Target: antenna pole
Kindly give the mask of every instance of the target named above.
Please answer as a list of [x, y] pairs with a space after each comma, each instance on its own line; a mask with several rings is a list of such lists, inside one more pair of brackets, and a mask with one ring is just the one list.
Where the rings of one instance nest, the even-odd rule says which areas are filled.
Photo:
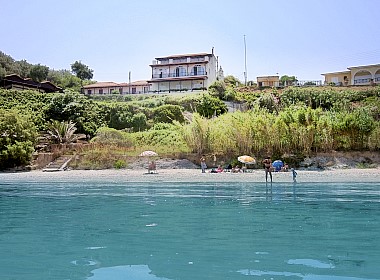
[[246, 35], [244, 35], [244, 53], [245, 69], [244, 75], [245, 83], [245, 87], [247, 84], [247, 67], [246, 52]]

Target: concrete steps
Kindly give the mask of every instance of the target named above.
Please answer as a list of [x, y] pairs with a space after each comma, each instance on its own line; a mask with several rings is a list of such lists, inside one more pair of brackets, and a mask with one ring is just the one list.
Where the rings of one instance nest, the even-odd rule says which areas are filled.
[[67, 169], [68, 162], [69, 163], [72, 159], [74, 157], [70, 156], [61, 156], [48, 164], [42, 171], [47, 172], [63, 171]]

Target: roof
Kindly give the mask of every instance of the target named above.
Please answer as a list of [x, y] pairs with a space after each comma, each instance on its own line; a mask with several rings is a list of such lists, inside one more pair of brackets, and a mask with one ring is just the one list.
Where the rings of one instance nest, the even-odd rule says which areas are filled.
[[[355, 66], [350, 67], [346, 68], [350, 70], [355, 69], [361, 69], [365, 68], [378, 67], [380, 68], [380, 64], [373, 64], [371, 65]], [[346, 74], [351, 72], [349, 71], [346, 70], [346, 71], [333, 72], [323, 73], [321, 75], [338, 74]]]
[[351, 72], [349, 71], [338, 71], [340, 72], [335, 72], [323, 73], [320, 75], [325, 75], [340, 74], [348, 74]]
[[185, 54], [177, 55], [173, 55], [162, 57], [154, 58], [157, 60], [169, 59], [173, 58], [190, 57], [200, 57], [209, 56], [213, 56], [213, 54], [205, 53], [196, 53], [194, 54]]
[[96, 83], [84, 86], [83, 87], [84, 89], [97, 88], [114, 87], [116, 87], [121, 86], [117, 83], [113, 82], [98, 82]]
[[376, 67], [380, 67], [380, 64], [373, 64], [371, 65], [357, 66], [350, 67], [346, 68], [348, 69], [352, 70], [350, 69], [365, 68]]
[[279, 79], [279, 76], [259, 76], [256, 78], [260, 78], [273, 79]]
[[129, 83], [131, 84], [127, 83], [121, 83], [118, 85], [123, 86], [144, 86], [149, 85], [148, 81], [144, 80], [139, 80], [141, 81], [136, 81]]
[[20, 76], [16, 74], [11, 74], [4, 76], [3, 81], [2, 79], [1, 85], [5, 87], [13, 85], [20, 85], [27, 88], [37, 89], [42, 90], [45, 92], [53, 92], [62, 91], [62, 88], [59, 87], [55, 85], [49, 81], [45, 81], [39, 82], [34, 81], [29, 78], [25, 78], [25, 79]]
[[130, 83], [124, 83], [106, 82], [98, 82], [93, 84], [87, 85], [83, 87], [84, 89], [99, 88], [109, 88], [114, 87], [114, 88], [118, 87], [135, 86], [146, 86], [150, 84], [148, 82], [144, 80], [139, 80], [141, 81], [135, 81]]

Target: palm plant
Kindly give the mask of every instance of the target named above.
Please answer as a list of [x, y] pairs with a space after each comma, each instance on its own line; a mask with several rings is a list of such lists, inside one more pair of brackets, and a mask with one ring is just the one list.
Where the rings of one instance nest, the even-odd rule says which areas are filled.
[[71, 121], [71, 120], [67, 122], [63, 121], [61, 122], [56, 120], [52, 120], [48, 125], [47, 127], [48, 127], [47, 133], [48, 133], [51, 140], [56, 143], [60, 144], [60, 143], [64, 144], [64, 143], [68, 144], [74, 142], [79, 139], [79, 135], [75, 134], [75, 131], [78, 129], [74, 126], [77, 125]]

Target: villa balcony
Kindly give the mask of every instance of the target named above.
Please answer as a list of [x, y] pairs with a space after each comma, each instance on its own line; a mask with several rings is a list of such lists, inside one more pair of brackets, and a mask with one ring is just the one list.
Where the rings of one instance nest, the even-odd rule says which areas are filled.
[[203, 57], [193, 57], [191, 58], [172, 59], [160, 60], [154, 60], [150, 66], [157, 66], [172, 65], [191, 64], [196, 63], [200, 63], [204, 64], [210, 62]]
[[358, 85], [363, 84], [370, 84], [371, 80], [370, 78], [366, 78], [362, 79], [355, 79], [354, 82], [355, 85], [360, 84]]
[[184, 78], [189, 77], [206, 76], [208, 72], [204, 71], [196, 71], [198, 72], [182, 73], [172, 73], [166, 74], [162, 73], [158, 74], [154, 74], [152, 75], [152, 79], [158, 79], [175, 78]]

